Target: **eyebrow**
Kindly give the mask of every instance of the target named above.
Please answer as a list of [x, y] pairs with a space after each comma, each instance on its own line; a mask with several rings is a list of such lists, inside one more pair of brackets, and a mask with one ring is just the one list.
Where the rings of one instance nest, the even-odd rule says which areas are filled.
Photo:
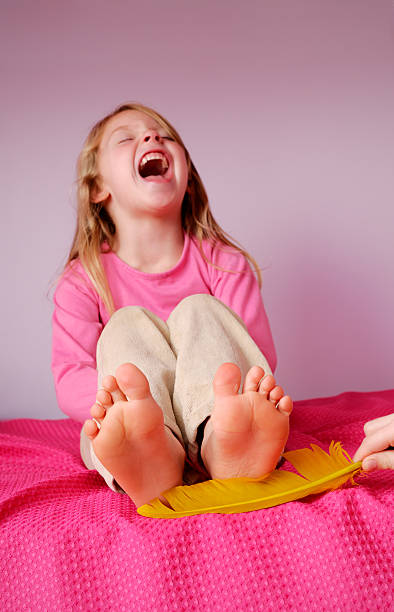
[[[110, 135], [110, 137], [118, 131], [123, 130], [127, 130], [131, 131], [134, 129], [127, 125], [121, 125], [123, 126], [119, 126], [112, 131]], [[149, 129], [165, 129], [160, 126], [156, 127], [152, 126], [151, 128], [146, 128]]]
[[111, 132], [111, 136], [115, 133], [120, 130], [125, 130], [130, 129], [129, 126], [125, 125], [121, 126], [119, 126], [116, 128]]

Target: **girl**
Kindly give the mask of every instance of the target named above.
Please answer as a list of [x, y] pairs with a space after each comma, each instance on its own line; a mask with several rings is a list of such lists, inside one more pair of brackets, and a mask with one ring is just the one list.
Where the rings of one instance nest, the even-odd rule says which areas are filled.
[[[275, 467], [287, 440], [292, 402], [271, 376], [277, 362], [271, 334], [260, 293], [261, 277], [255, 261], [244, 251], [232, 243], [213, 218], [203, 184], [178, 133], [161, 115], [143, 104], [124, 104], [96, 124], [90, 132], [78, 160], [78, 208], [77, 227], [68, 260], [54, 296], [52, 367], [59, 406], [66, 414], [84, 424], [81, 433], [81, 456], [88, 469], [97, 469], [113, 490], [126, 492], [138, 507], [184, 481], [194, 483], [203, 470], [205, 478], [258, 477]], [[254, 265], [258, 282], [248, 262]]]

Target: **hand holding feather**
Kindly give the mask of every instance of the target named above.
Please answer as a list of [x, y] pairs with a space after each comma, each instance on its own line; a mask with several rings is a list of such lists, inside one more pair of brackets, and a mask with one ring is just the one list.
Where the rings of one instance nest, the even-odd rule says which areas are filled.
[[207, 513], [241, 513], [271, 507], [299, 499], [314, 494], [336, 489], [348, 481], [355, 485], [353, 478], [361, 471], [361, 462], [354, 463], [339, 442], [331, 441], [328, 454], [318, 446], [313, 444], [308, 448], [286, 452], [283, 456], [301, 475], [281, 469], [275, 470], [268, 474], [256, 479], [241, 478], [209, 480], [195, 485], [175, 487], [166, 491], [161, 495], [168, 501], [169, 508], [157, 498], [149, 503], [139, 507], [137, 511], [140, 515], [155, 518], [175, 518]]

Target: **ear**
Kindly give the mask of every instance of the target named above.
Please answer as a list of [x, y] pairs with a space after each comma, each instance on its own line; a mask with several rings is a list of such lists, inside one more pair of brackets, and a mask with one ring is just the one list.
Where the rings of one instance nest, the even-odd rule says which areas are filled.
[[102, 189], [97, 185], [95, 185], [92, 189], [91, 191], [90, 198], [92, 202], [96, 203], [103, 202], [108, 199], [109, 195], [110, 195], [108, 191], [104, 189]]

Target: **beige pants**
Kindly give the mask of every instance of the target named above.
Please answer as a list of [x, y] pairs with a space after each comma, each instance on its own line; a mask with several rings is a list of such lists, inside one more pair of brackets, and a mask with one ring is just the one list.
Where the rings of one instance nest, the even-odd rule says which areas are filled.
[[[198, 448], [196, 440], [198, 426], [211, 414], [214, 398], [212, 382], [217, 369], [224, 361], [238, 364], [242, 374], [242, 384], [247, 371], [254, 365], [260, 365], [267, 373], [271, 373], [268, 363], [251, 337], [240, 317], [215, 297], [203, 294], [196, 294], [188, 297], [181, 301], [172, 312], [166, 322], [145, 308], [134, 306], [125, 307], [115, 312], [103, 330], [97, 345], [97, 363], [99, 388], [104, 375], [114, 374], [118, 366], [126, 362], [134, 363], [147, 377], [153, 397], [163, 411], [165, 423], [184, 446], [192, 463], [197, 462]], [[119, 487], [112, 476], [95, 455], [91, 442], [82, 429], [81, 436], [81, 456], [87, 468], [98, 470], [112, 490], [119, 491]]]

